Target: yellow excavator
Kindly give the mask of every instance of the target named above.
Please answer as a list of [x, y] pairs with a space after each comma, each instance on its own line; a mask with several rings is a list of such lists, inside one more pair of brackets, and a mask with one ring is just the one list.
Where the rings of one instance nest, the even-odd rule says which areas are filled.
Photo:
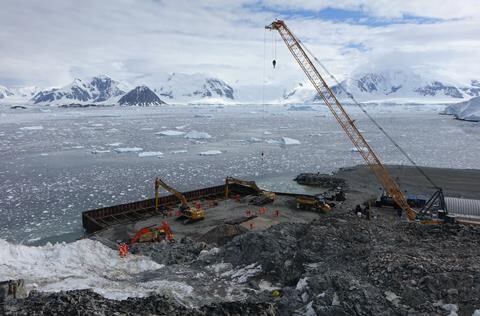
[[[389, 196], [399, 208], [404, 211], [409, 221], [418, 221], [428, 224], [432, 224], [455, 221], [453, 217], [448, 216], [443, 194], [442, 189], [436, 186], [433, 182], [425, 173], [383, 129], [375, 122], [377, 126], [395, 145], [417, 168], [417, 169], [437, 190], [427, 202], [425, 207], [421, 210], [417, 212], [409, 205], [405, 196], [397, 184], [390, 175], [387, 169], [373, 150], [356, 125], [355, 120], [352, 119], [338, 100], [332, 90], [316, 68], [309, 56], [307, 52], [326, 70], [301, 42], [290, 30], [283, 20], [275, 20], [264, 28], [278, 32], [292, 55], [323, 101], [353, 144], [359, 153], [367, 163]], [[432, 211], [438, 203], [438, 218], [433, 218]], [[361, 107], [346, 90], [345, 91], [357, 105]], [[333, 80], [334, 76], [327, 72]], [[275, 68], [276, 60], [273, 64]]]
[[179, 208], [181, 215], [176, 220], [183, 220], [183, 223], [186, 224], [205, 219], [205, 212], [202, 208], [197, 205], [194, 207], [190, 206], [187, 200], [183, 194], [168, 185], [159, 178], [157, 177], [155, 180], [155, 209], [158, 210], [158, 202], [159, 188], [161, 187], [176, 196], [179, 200], [181, 204]]
[[251, 189], [257, 196], [248, 203], [252, 204], [257, 205], [262, 205], [274, 202], [276, 196], [274, 192], [264, 190], [258, 187], [254, 181], [248, 181], [235, 178], [231, 177], [227, 177], [225, 181], [225, 198], [227, 199], [229, 198], [230, 190], [229, 186], [233, 184], [237, 185]]

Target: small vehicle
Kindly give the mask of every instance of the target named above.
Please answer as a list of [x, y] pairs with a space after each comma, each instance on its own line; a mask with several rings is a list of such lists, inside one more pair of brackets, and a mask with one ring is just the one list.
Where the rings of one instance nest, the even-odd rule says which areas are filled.
[[321, 212], [322, 213], [326, 213], [330, 212], [332, 207], [326, 202], [322, 195], [318, 195], [316, 196], [298, 196], [296, 199], [296, 205], [298, 209], [303, 209]]

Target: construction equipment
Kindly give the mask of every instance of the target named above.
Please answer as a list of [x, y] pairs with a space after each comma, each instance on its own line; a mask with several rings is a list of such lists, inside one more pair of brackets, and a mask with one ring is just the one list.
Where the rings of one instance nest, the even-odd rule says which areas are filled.
[[364, 159], [382, 185], [395, 202], [406, 214], [409, 221], [418, 219], [427, 213], [423, 212], [419, 213], [420, 216], [411, 208], [402, 192], [397, 184], [392, 178], [387, 170], [359, 130], [356, 126], [354, 121], [339, 102], [333, 92], [314, 65], [309, 57], [300, 41], [288, 28], [283, 20], [276, 20], [264, 28], [278, 31], [287, 47], [333, 115], [353, 144], [358, 152]]
[[171, 242], [174, 242], [173, 234], [168, 223], [165, 221], [159, 226], [154, 225], [143, 228], [136, 232], [136, 233], [129, 241], [129, 245], [132, 245], [136, 243], [154, 242], [158, 242], [164, 240]]
[[274, 202], [276, 196], [274, 192], [264, 190], [258, 187], [254, 181], [249, 181], [238, 179], [231, 177], [227, 177], [225, 181], [225, 198], [227, 199], [229, 198], [230, 190], [229, 186], [233, 184], [236, 185], [247, 188], [250, 192], [257, 195], [257, 196], [250, 200], [249, 204], [258, 205], [263, 205]]
[[196, 205], [193, 207], [189, 205], [187, 200], [182, 193], [174, 189], [169, 186], [159, 178], [157, 177], [155, 181], [155, 209], [158, 210], [158, 191], [160, 187], [164, 188], [166, 190], [176, 196], [179, 200], [181, 204], [179, 210], [181, 214], [177, 219], [182, 220], [184, 224], [190, 223], [201, 220], [205, 219], [205, 212], [200, 206]]
[[296, 199], [296, 205], [298, 209], [304, 209], [321, 212], [322, 213], [327, 213], [331, 211], [331, 206], [326, 202], [322, 195], [318, 196], [297, 196]]

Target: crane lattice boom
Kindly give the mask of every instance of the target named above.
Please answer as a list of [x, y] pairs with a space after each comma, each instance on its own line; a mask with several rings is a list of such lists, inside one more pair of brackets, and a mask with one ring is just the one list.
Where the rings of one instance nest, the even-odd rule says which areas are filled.
[[355, 125], [353, 121], [343, 107], [339, 102], [330, 88], [324, 80], [302, 47], [299, 41], [288, 28], [282, 20], [276, 20], [265, 28], [278, 31], [288, 48], [304, 72], [349, 138], [355, 147], [365, 160], [381, 184], [399, 206], [405, 211], [409, 220], [415, 220], [416, 214], [409, 205], [404, 195], [397, 184], [391, 177], [386, 169], [363, 136]]

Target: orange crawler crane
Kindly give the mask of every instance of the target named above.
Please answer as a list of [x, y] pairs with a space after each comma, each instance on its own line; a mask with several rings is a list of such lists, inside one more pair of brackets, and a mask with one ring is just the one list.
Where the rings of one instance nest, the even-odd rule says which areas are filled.
[[[264, 28], [278, 31], [289, 50], [308, 78], [320, 96], [357, 150], [364, 159], [386, 191], [400, 208], [405, 211], [408, 220], [412, 221], [418, 219], [417, 213], [413, 210], [407, 202], [407, 200], [397, 184], [392, 178], [387, 170], [363, 136], [349, 115], [345, 110], [312, 62], [305, 50], [299, 39], [293, 34], [282, 20], [276, 20]], [[428, 223], [434, 223], [439, 222], [434, 220], [422, 221]], [[440, 194], [444, 194], [439, 190]]]

